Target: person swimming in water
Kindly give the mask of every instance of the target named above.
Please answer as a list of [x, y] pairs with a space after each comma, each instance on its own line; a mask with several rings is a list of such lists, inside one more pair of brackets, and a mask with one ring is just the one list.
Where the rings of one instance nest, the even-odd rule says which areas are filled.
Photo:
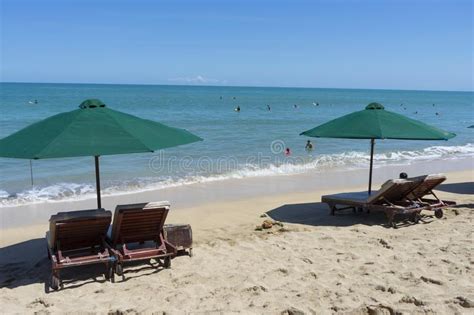
[[285, 154], [286, 156], [290, 156], [291, 155], [291, 151], [289, 147], [288, 146], [285, 150]]
[[298, 105], [294, 104], [294, 108], [297, 109], [298, 107]]
[[313, 145], [310, 140], [307, 140], [307, 142], [305, 146], [305, 150], [308, 152], [311, 152], [313, 149]]
[[240, 106], [237, 106], [235, 109], [236, 112], [240, 112], [241, 109]]
[[271, 111], [271, 109], [270, 105], [267, 105], [267, 110], [270, 111]]

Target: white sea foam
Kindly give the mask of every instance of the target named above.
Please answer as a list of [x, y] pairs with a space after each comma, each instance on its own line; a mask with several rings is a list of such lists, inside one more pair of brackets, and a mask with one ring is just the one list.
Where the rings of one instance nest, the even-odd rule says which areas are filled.
[[[367, 153], [354, 151], [337, 154], [323, 154], [303, 159], [285, 159], [281, 161], [263, 165], [249, 164], [241, 165], [240, 168], [217, 174], [193, 175], [179, 178], [159, 177], [138, 178], [131, 181], [123, 181], [114, 183], [102, 190], [102, 195], [113, 195], [168, 188], [191, 184], [253, 177], [291, 175], [311, 171], [320, 172], [336, 168], [352, 169], [367, 168], [370, 157]], [[95, 198], [95, 188], [92, 184], [59, 183], [45, 187], [35, 187], [13, 195], [0, 189], [0, 207], [10, 206], [23, 204]], [[380, 167], [386, 165], [404, 165], [419, 161], [446, 160], [474, 157], [474, 144], [467, 144], [462, 146], [434, 146], [415, 151], [394, 151], [374, 154], [375, 167]]]

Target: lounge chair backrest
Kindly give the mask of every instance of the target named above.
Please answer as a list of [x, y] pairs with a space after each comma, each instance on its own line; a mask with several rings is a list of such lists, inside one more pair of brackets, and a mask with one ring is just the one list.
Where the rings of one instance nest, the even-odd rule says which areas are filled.
[[416, 187], [420, 184], [420, 182], [403, 179], [392, 179], [394, 180], [389, 180], [382, 185], [381, 189], [372, 195], [367, 199], [367, 203], [372, 204], [382, 203], [387, 201], [394, 203], [398, 201], [406, 200], [408, 194]]
[[56, 251], [58, 243], [61, 250], [70, 250], [96, 246], [101, 245], [106, 236], [107, 231], [111, 222], [112, 214], [110, 211], [105, 211], [102, 209], [95, 210], [85, 210], [66, 212], [61, 212], [50, 217], [50, 227], [48, 241], [50, 248]]
[[116, 208], [110, 238], [114, 246], [118, 244], [152, 241], [157, 241], [162, 230], [170, 207], [169, 202], [164, 201], [162, 202], [156, 202], [122, 205], [118, 205]]
[[428, 194], [439, 185], [446, 180], [446, 176], [445, 176], [441, 174], [433, 174], [431, 175], [427, 175], [411, 178], [408, 180], [421, 180], [421, 183], [407, 196], [411, 199], [420, 199], [424, 197], [424, 196]]

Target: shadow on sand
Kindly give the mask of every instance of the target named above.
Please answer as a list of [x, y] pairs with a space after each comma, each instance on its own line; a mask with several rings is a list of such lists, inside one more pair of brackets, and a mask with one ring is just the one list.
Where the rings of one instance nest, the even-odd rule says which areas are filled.
[[1, 248], [0, 249], [0, 288], [6, 287], [11, 288], [27, 285], [34, 283], [44, 283], [50, 274], [49, 265], [49, 261], [47, 257], [46, 244], [45, 239], [41, 238], [37, 238], [26, 241]]
[[469, 194], [474, 195], [474, 182], [465, 182], [461, 183], [457, 183], [445, 184], [440, 185], [435, 189], [441, 191], [459, 194]]
[[[314, 203], [287, 204], [271, 210], [265, 213], [271, 218], [277, 221], [315, 226], [350, 226], [358, 224], [371, 225], [369, 226], [376, 225], [388, 227], [386, 215], [381, 212], [376, 212], [368, 213], [364, 211], [355, 213], [351, 210], [338, 212], [336, 215], [332, 216], [327, 205], [320, 202], [316, 202]], [[397, 227], [402, 227], [412, 225], [413, 223], [403, 218], [396, 218], [397, 222]], [[431, 222], [432, 215], [422, 215], [422, 221], [419, 223], [427, 223]]]
[[[13, 288], [35, 284], [43, 284], [46, 292], [55, 292], [49, 289], [49, 283], [51, 272], [51, 263], [47, 256], [46, 242], [44, 238], [38, 238], [0, 248], [0, 288]], [[73, 289], [94, 282], [102, 283], [106, 282], [105, 275], [106, 269], [103, 264], [98, 264], [62, 269], [61, 276], [64, 286], [63, 290]], [[141, 277], [149, 274], [156, 273], [164, 269], [157, 264], [152, 264], [144, 262], [136, 262], [126, 265], [124, 273], [126, 277], [125, 281], [131, 278]], [[116, 282], [121, 282], [123, 278], [116, 275], [115, 278]]]

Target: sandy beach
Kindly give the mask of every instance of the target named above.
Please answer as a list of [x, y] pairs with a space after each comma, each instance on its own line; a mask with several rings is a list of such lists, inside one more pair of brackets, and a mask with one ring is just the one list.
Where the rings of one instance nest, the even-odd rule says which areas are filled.
[[474, 168], [473, 1], [371, 1], [146, 1], [110, 1], [0, 0], [0, 269], [0, 314], [215, 315], [221, 314], [294, 315], [474, 315]]
[[[365, 189], [364, 184], [352, 181], [350, 186], [341, 186], [336, 173], [325, 176], [328, 189], [304, 189], [299, 186], [307, 175], [273, 177], [274, 188], [267, 187], [268, 195], [255, 195], [251, 185], [261, 185], [261, 179], [214, 183], [227, 189], [249, 185], [249, 189], [230, 201], [217, 194], [212, 198], [204, 193], [213, 183], [181, 188], [188, 191], [188, 200], [173, 201], [168, 223], [191, 223], [194, 235], [194, 257], [181, 256], [173, 259], [171, 269], [152, 268], [148, 263], [126, 268], [126, 281], [106, 282], [98, 269], [94, 267], [71, 269], [64, 273], [65, 289], [47, 294], [45, 289], [50, 270], [43, 237], [48, 222], [16, 226], [11, 222], [2, 229], [1, 268], [1, 306], [4, 313], [52, 313], [77, 312], [127, 314], [143, 313], [172, 314], [190, 313], [307, 314], [471, 314], [474, 310], [473, 241], [473, 191], [474, 169], [465, 170], [446, 173], [448, 180], [438, 192], [442, 198], [456, 201], [459, 205], [446, 210], [444, 219], [437, 219], [429, 212], [424, 213], [420, 224], [402, 223], [398, 229], [388, 228], [383, 214], [347, 213], [330, 216], [327, 206], [319, 202], [322, 194]], [[17, 212], [33, 212], [45, 207], [78, 209], [94, 200], [80, 202], [36, 205], [34, 210], [26, 206], [16, 207]], [[261, 231], [254, 230], [266, 217], [282, 222], [283, 226]], [[112, 204], [145, 197], [129, 195], [105, 198], [106, 207], [112, 209]], [[395, 171], [389, 167], [376, 171], [378, 181]], [[189, 200], [197, 191], [207, 196], [206, 200]], [[145, 192], [147, 198], [156, 193], [172, 197], [172, 192]]]

